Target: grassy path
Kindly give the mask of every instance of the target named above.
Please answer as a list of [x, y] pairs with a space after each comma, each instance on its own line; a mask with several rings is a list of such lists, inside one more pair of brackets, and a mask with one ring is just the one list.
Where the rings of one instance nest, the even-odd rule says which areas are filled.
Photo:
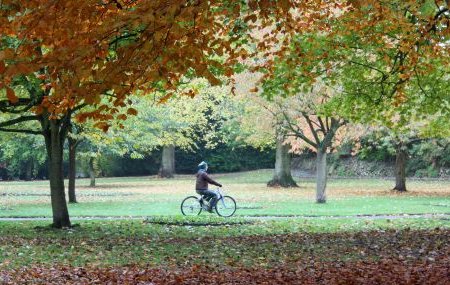
[[[431, 213], [424, 213], [422, 214], [413, 214], [391, 215], [364, 215], [342, 216], [306, 216], [296, 215], [288, 216], [290, 215], [280, 216], [269, 216], [271, 215], [263, 216], [241, 216], [241, 218], [253, 220], [259, 220], [263, 221], [268, 220], [281, 220], [304, 219], [365, 219], [369, 220], [382, 219], [390, 219], [388, 220], [397, 219], [435, 219], [450, 220], [450, 213], [441, 213], [437, 214]], [[75, 216], [70, 219], [75, 221], [86, 220], [105, 220], [109, 221], [126, 220], [145, 220], [151, 218], [157, 218], [162, 216]], [[52, 217], [0, 217], [0, 221], [10, 222], [31, 221], [51, 221]]]

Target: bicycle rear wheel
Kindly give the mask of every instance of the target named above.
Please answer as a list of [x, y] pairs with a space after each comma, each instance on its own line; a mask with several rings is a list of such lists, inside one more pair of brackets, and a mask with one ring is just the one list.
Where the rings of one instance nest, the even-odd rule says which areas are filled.
[[181, 211], [184, 216], [196, 216], [200, 214], [202, 210], [202, 208], [199, 199], [195, 196], [189, 196], [184, 199], [181, 204]]
[[215, 209], [217, 214], [222, 217], [230, 217], [235, 213], [236, 209], [236, 203], [234, 199], [232, 197], [228, 196], [223, 196], [217, 203]]

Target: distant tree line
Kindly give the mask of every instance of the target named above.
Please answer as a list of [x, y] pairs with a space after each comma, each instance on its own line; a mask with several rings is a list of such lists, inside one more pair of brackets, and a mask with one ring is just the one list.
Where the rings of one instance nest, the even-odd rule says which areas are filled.
[[[196, 172], [197, 166], [200, 161], [205, 160], [211, 165], [210, 170], [215, 173], [219, 173], [243, 171], [265, 168], [273, 168], [275, 157], [275, 153], [271, 150], [261, 150], [247, 146], [235, 148], [222, 144], [213, 149], [206, 148], [204, 145], [194, 152], [180, 149], [176, 149], [175, 160], [175, 170], [176, 174], [192, 174]], [[133, 158], [129, 155], [122, 156], [112, 153], [107, 154], [98, 159], [94, 167], [97, 176], [104, 177], [157, 175], [161, 166], [161, 157], [162, 149], [157, 149], [151, 153], [139, 158]], [[31, 172], [29, 160], [24, 160], [19, 157], [15, 158], [5, 158], [4, 154], [0, 149], [0, 179], [5, 180], [23, 180], [44, 179], [48, 179], [47, 161], [34, 161]], [[89, 160], [86, 158], [78, 160], [76, 177], [89, 177]], [[68, 176], [68, 159], [66, 158], [64, 164], [64, 174], [67, 179]]]
[[[221, 144], [212, 149], [208, 148], [203, 144], [195, 151], [176, 149], [175, 154], [175, 173], [180, 174], [190, 174], [195, 173], [197, 164], [202, 160], [206, 160], [211, 166], [210, 170], [215, 173], [224, 173], [273, 168], [275, 161], [275, 151], [271, 149], [262, 150], [249, 146], [236, 147], [225, 144]], [[418, 140], [413, 142], [408, 152], [409, 159], [406, 168], [406, 175], [412, 177], [438, 177], [443, 169], [450, 169], [450, 141], [443, 139], [438, 140]], [[96, 175], [102, 177], [135, 176], [157, 175], [161, 165], [161, 155], [162, 149], [158, 149], [140, 158], [133, 158], [129, 155], [122, 156], [112, 153], [102, 156], [97, 162], [95, 166]], [[36, 149], [27, 154], [30, 159], [23, 159], [21, 155], [14, 157], [8, 157], [5, 152], [5, 146], [0, 151], [0, 179], [5, 180], [17, 180], [48, 179], [47, 160], [39, 159], [39, 153], [44, 151]], [[353, 146], [351, 142], [344, 144], [329, 158], [339, 165], [339, 159], [346, 158], [353, 156], [360, 160], [388, 163], [394, 165], [396, 157], [394, 146], [387, 141], [381, 142], [372, 135], [366, 135], [361, 140], [361, 145], [357, 153], [352, 153]], [[79, 159], [77, 177], [89, 177], [88, 159]], [[303, 153], [295, 155], [301, 159], [311, 159], [315, 154], [306, 149]], [[66, 159], [64, 165], [65, 177], [68, 177], [68, 160]]]

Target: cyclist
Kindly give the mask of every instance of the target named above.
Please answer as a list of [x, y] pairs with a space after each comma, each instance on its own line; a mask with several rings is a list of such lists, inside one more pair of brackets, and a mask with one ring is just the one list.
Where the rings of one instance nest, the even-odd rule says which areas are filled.
[[201, 195], [205, 196], [209, 201], [210, 199], [210, 205], [208, 209], [208, 212], [212, 212], [212, 211], [220, 197], [219, 194], [212, 190], [208, 190], [208, 183], [215, 185], [219, 187], [223, 187], [221, 186], [223, 185], [215, 181], [211, 178], [209, 176], [207, 173], [208, 165], [205, 161], [202, 161], [198, 166], [198, 171], [196, 175], [196, 192]]

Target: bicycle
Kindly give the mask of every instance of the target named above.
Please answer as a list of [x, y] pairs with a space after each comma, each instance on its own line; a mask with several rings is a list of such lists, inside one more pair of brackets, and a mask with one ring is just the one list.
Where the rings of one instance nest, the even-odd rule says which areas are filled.
[[[181, 204], [181, 211], [184, 216], [196, 216], [201, 214], [202, 210], [208, 210], [209, 206], [209, 203], [206, 198], [201, 194], [200, 197], [196, 196], [189, 196], [184, 199]], [[217, 214], [222, 217], [231, 217], [235, 213], [236, 209], [236, 203], [234, 199], [230, 196], [226, 196], [220, 188], [216, 190], [220, 197], [219, 198], [214, 209]]]

